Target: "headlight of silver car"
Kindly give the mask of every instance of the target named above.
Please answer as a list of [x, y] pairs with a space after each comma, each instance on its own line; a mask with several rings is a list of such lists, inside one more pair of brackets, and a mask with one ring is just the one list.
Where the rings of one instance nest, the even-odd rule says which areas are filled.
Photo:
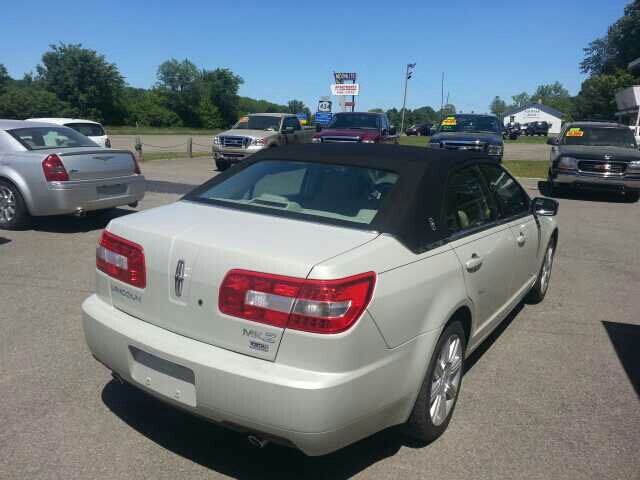
[[252, 138], [251, 142], [249, 143], [253, 146], [264, 146], [266, 143], [266, 139], [262, 138]]
[[322, 138], [320, 137], [313, 137], [312, 139], [312, 143], [322, 143]]
[[636, 161], [634, 161], [630, 162], [628, 166], [628, 170], [640, 170], [640, 160]]
[[494, 156], [498, 156], [502, 155], [502, 146], [498, 145], [489, 145], [488, 149], [487, 150], [488, 155]]
[[573, 169], [573, 170], [577, 169], [577, 161], [575, 158], [571, 157], [561, 157], [560, 161], [559, 162], [558, 167], [564, 169]]
[[220, 137], [216, 136], [214, 136], [213, 139], [213, 144], [216, 145], [220, 145]]

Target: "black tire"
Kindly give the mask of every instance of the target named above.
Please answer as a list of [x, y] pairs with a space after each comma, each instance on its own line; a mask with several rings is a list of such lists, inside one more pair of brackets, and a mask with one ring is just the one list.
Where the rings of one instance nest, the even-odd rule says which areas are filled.
[[[552, 266], [556, 248], [556, 237], [554, 236], [549, 242], [545, 251], [545, 255], [535, 283], [527, 295], [526, 300], [528, 303], [535, 304], [540, 303], [545, 298], [550, 280]], [[550, 263], [548, 266], [548, 275], [545, 282], [543, 279], [545, 268], [547, 265], [547, 256], [550, 255]], [[552, 249], [551, 254], [549, 254], [549, 249]]]
[[626, 192], [625, 195], [626, 198], [629, 203], [634, 203], [639, 201], [640, 199], [640, 191], [632, 191], [630, 192]]
[[[27, 225], [30, 218], [26, 204], [19, 190], [11, 183], [0, 179], [0, 229], [12, 230], [21, 228]], [[5, 206], [11, 206], [11, 213], [2, 209]]]
[[216, 166], [218, 171], [223, 171], [227, 170], [230, 166], [230, 165], [229, 161], [221, 159], [217, 159], [215, 160]]
[[[467, 339], [461, 322], [454, 321], [445, 328], [439, 339], [431, 359], [412, 412], [405, 427], [405, 431], [407, 435], [421, 442], [430, 443], [437, 439], [446, 429], [452, 417], [459, 394], [464, 366], [464, 359]], [[453, 400], [449, 410], [442, 422], [435, 424], [432, 418], [430, 401], [435, 369], [443, 349], [449, 345], [451, 337], [456, 337], [460, 340], [461, 354], [458, 365], [456, 360], [457, 386], [453, 397], [447, 401]], [[443, 390], [442, 395], [447, 395]], [[434, 409], [438, 407], [434, 404]]]

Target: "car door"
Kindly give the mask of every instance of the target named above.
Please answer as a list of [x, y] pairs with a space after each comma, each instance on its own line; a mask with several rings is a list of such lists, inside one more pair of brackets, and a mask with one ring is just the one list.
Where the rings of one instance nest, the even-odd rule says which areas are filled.
[[512, 287], [512, 296], [519, 296], [526, 292], [535, 279], [538, 272], [541, 243], [541, 230], [530, 208], [530, 198], [518, 182], [501, 166], [490, 164], [481, 164], [479, 167], [498, 206], [500, 221], [506, 223], [512, 231], [515, 243], [515, 260], [513, 266], [514, 277]]
[[508, 225], [500, 224], [498, 220], [498, 209], [494, 199], [488, 190], [477, 166], [465, 167], [452, 173], [447, 182], [445, 198], [445, 217], [450, 243], [462, 266], [467, 293], [474, 306], [474, 330], [471, 337], [484, 337], [491, 331], [491, 327], [501, 320], [509, 302], [513, 273], [511, 266], [514, 259], [514, 240], [512, 232]]
[[[283, 130], [282, 136], [283, 135], [285, 144], [293, 144], [297, 143], [297, 133], [296, 126], [299, 126], [299, 124], [295, 118], [291, 117], [285, 117], [283, 121], [282, 132]], [[290, 133], [287, 132], [288, 129], [292, 129], [294, 130]]]

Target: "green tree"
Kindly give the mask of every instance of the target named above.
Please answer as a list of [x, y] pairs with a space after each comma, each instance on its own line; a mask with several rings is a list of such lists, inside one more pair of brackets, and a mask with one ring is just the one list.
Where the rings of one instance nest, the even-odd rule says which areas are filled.
[[584, 50], [586, 56], [580, 64], [582, 72], [593, 75], [608, 74], [614, 74], [617, 70], [625, 69], [629, 63], [640, 56], [640, 0], [635, 0], [625, 7], [623, 16], [610, 26], [606, 36], [592, 41]]
[[441, 115], [443, 116], [456, 114], [457, 111], [455, 105], [449, 103], [449, 104], [444, 105], [443, 110], [442, 108]]
[[286, 113], [289, 108], [285, 105], [281, 105], [264, 100], [259, 100], [246, 97], [239, 97], [238, 105], [239, 113], [244, 115], [250, 113]]
[[200, 72], [194, 63], [187, 59], [180, 61], [174, 58], [163, 62], [158, 68], [157, 73], [158, 85], [162, 88], [172, 92], [184, 92], [195, 88], [195, 84], [200, 76]]
[[640, 77], [635, 76], [624, 70], [619, 70], [612, 74], [607, 74], [593, 75], [582, 83], [581, 89], [575, 100], [575, 115], [579, 118], [588, 118], [608, 120], [614, 119], [617, 108], [614, 93], [619, 90], [640, 83]]
[[6, 67], [2, 64], [0, 64], [0, 93], [4, 92], [6, 88], [11, 80], [11, 78], [8, 73]]
[[384, 110], [380, 108], [374, 108], [367, 111], [370, 113], [384, 113]]
[[198, 109], [201, 98], [201, 89], [199, 88], [200, 72], [196, 66], [187, 59], [180, 61], [173, 58], [160, 64], [156, 73], [157, 78], [156, 91], [162, 107], [173, 112], [180, 118], [182, 123], [191, 127], [201, 127]]
[[513, 105], [511, 106], [516, 108], [523, 107], [531, 102], [531, 98], [526, 92], [522, 92], [518, 94], [513, 96], [512, 97]]
[[128, 107], [128, 113], [126, 117], [126, 123], [130, 125], [148, 126], [155, 127], [178, 127], [183, 125], [182, 121], [176, 113], [170, 110], [163, 105], [164, 99], [161, 92], [155, 89], [151, 90], [137, 89], [129, 88], [127, 92], [126, 99]]
[[241, 77], [235, 74], [231, 70], [224, 68], [219, 68], [212, 71], [203, 70], [201, 73], [201, 81], [204, 86], [203, 91], [210, 96], [211, 101], [218, 109], [225, 126], [229, 126], [236, 122], [239, 115], [239, 103], [238, 90], [243, 81]]
[[496, 116], [501, 118], [506, 110], [507, 110], [507, 106], [505, 101], [500, 98], [499, 96], [495, 96], [493, 100], [490, 105], [490, 111], [496, 115]]
[[9, 86], [4, 93], [0, 94], [0, 118], [23, 119], [33, 117], [76, 116], [77, 112], [70, 106], [66, 103], [59, 100], [54, 93], [45, 90], [36, 86], [25, 87], [13, 86]]
[[299, 113], [303, 113], [307, 108], [302, 101], [293, 99], [295, 100], [290, 100], [287, 105], [287, 107], [288, 113], [292, 113], [294, 114]]
[[556, 81], [552, 84], [545, 84], [538, 86], [534, 93], [531, 96], [532, 101], [542, 103], [568, 115], [571, 116], [574, 110], [574, 103], [572, 98], [568, 91], [563, 87], [561, 83]]
[[67, 44], [61, 43], [57, 45], [50, 45], [50, 50], [42, 55], [42, 64], [37, 66], [37, 80], [41, 82], [46, 90], [53, 93], [59, 100], [68, 104], [81, 116], [109, 123], [116, 123], [122, 120], [122, 112], [117, 101], [122, 94], [124, 86], [124, 81], [115, 64], [107, 62], [104, 56], [91, 49], [82, 48], [82, 44]]

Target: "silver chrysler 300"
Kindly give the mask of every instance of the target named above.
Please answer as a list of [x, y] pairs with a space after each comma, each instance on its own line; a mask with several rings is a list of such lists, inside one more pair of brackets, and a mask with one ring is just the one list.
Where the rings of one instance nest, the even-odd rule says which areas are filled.
[[31, 216], [40, 216], [64, 214], [80, 214], [87, 211], [105, 209], [126, 205], [134, 205], [145, 196], [145, 182], [134, 155], [128, 151], [99, 148], [97, 144], [71, 128], [52, 124], [12, 120], [0, 120], [0, 228], [11, 229], [24, 225]]
[[539, 303], [547, 291], [558, 235], [554, 217], [558, 204], [553, 199], [531, 198], [500, 164], [476, 153], [384, 145], [316, 144], [265, 150], [202, 185], [176, 203], [111, 221], [97, 247], [97, 292], [83, 303], [83, 326], [90, 350], [116, 377], [174, 405], [246, 433], [254, 444], [263, 445], [268, 440], [295, 446], [311, 456], [328, 453], [390, 426], [405, 423], [407, 432], [427, 443], [441, 435], [449, 424], [460, 389], [465, 359], [524, 297]]

